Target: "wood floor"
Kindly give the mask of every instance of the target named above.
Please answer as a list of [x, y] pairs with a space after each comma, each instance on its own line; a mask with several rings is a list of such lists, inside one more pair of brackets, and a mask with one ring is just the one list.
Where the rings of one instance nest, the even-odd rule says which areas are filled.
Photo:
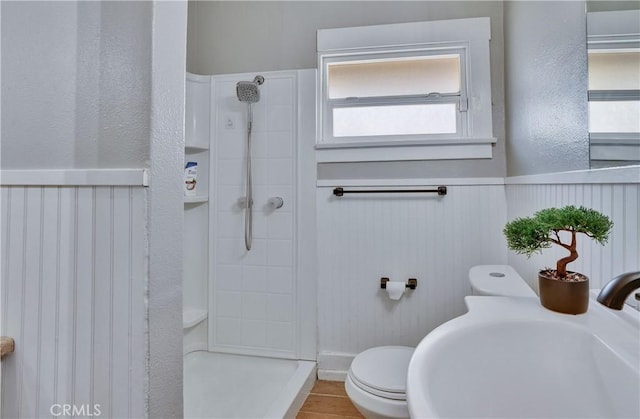
[[296, 417], [298, 419], [325, 419], [348, 418], [364, 418], [356, 409], [351, 402], [345, 391], [343, 382], [329, 381], [317, 381]]

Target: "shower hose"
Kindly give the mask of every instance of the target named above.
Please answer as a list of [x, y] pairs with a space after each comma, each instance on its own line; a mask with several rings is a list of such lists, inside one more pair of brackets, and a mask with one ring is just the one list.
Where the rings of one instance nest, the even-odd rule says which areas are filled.
[[248, 103], [248, 115], [247, 136], [246, 159], [246, 183], [245, 187], [246, 191], [244, 209], [245, 207], [245, 246], [247, 251], [251, 250], [252, 242], [252, 208], [253, 204], [252, 193], [252, 182], [251, 159], [251, 144], [252, 122], [252, 108], [251, 103]]

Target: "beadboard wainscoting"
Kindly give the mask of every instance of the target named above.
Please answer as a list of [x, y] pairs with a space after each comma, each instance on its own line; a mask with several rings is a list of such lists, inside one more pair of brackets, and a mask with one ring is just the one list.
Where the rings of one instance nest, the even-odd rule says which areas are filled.
[[[445, 179], [397, 182], [379, 181], [319, 181], [317, 191], [318, 261], [318, 285], [319, 379], [343, 379], [353, 357], [369, 347], [384, 345], [403, 345], [414, 346], [430, 331], [439, 325], [465, 312], [464, 296], [469, 295], [468, 271], [472, 266], [480, 264], [504, 264], [507, 260], [506, 244], [501, 231], [507, 218], [503, 179]], [[334, 186], [362, 189], [379, 187], [401, 189], [432, 188], [439, 185], [448, 186], [448, 195], [426, 194], [362, 194], [336, 197], [331, 193]], [[405, 281], [409, 278], [418, 278], [417, 289], [406, 292], [399, 301], [392, 301], [380, 286], [380, 277]]]
[[[508, 206], [508, 220], [528, 216], [541, 209], [569, 205], [583, 206], [597, 210], [610, 217], [614, 224], [608, 243], [603, 246], [583, 235], [578, 235], [578, 248], [579, 258], [568, 266], [569, 270], [580, 272], [590, 277], [590, 287], [597, 289], [602, 287], [607, 281], [621, 273], [640, 269], [640, 223], [639, 218], [640, 196], [640, 170], [636, 168], [629, 168], [622, 171], [606, 169], [600, 171], [582, 172], [592, 176], [575, 180], [577, 173], [569, 173], [552, 176], [539, 176], [507, 178], [505, 186]], [[509, 251], [508, 261], [533, 288], [537, 291], [537, 271], [545, 267], [555, 267], [555, 261], [567, 253], [556, 245], [540, 254], [535, 254], [530, 258]], [[614, 173], [619, 182], [614, 182], [610, 176], [604, 176]]]
[[2, 417], [48, 417], [60, 415], [65, 404], [74, 406], [82, 416], [121, 417], [145, 417], [146, 311], [145, 301], [147, 270], [146, 229], [146, 189], [141, 186], [85, 186], [51, 185], [9, 186], [5, 183], [1, 190], [2, 252], [2, 334], [15, 338], [16, 351], [2, 361]]

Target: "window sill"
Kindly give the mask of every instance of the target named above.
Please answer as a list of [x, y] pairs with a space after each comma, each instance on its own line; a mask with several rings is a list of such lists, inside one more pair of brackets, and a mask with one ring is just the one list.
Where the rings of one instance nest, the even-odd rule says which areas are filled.
[[451, 139], [425, 140], [419, 141], [379, 141], [357, 142], [323, 143], [316, 144], [316, 159], [318, 163], [343, 162], [394, 161], [460, 159], [492, 159], [492, 145], [496, 142], [496, 138], [455, 138]]

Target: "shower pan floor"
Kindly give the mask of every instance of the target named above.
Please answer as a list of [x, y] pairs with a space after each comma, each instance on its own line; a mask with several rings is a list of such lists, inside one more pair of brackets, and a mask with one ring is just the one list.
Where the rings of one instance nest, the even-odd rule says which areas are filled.
[[198, 351], [187, 354], [184, 358], [184, 418], [271, 418], [294, 417], [315, 381], [315, 363], [310, 361], [288, 360]]

